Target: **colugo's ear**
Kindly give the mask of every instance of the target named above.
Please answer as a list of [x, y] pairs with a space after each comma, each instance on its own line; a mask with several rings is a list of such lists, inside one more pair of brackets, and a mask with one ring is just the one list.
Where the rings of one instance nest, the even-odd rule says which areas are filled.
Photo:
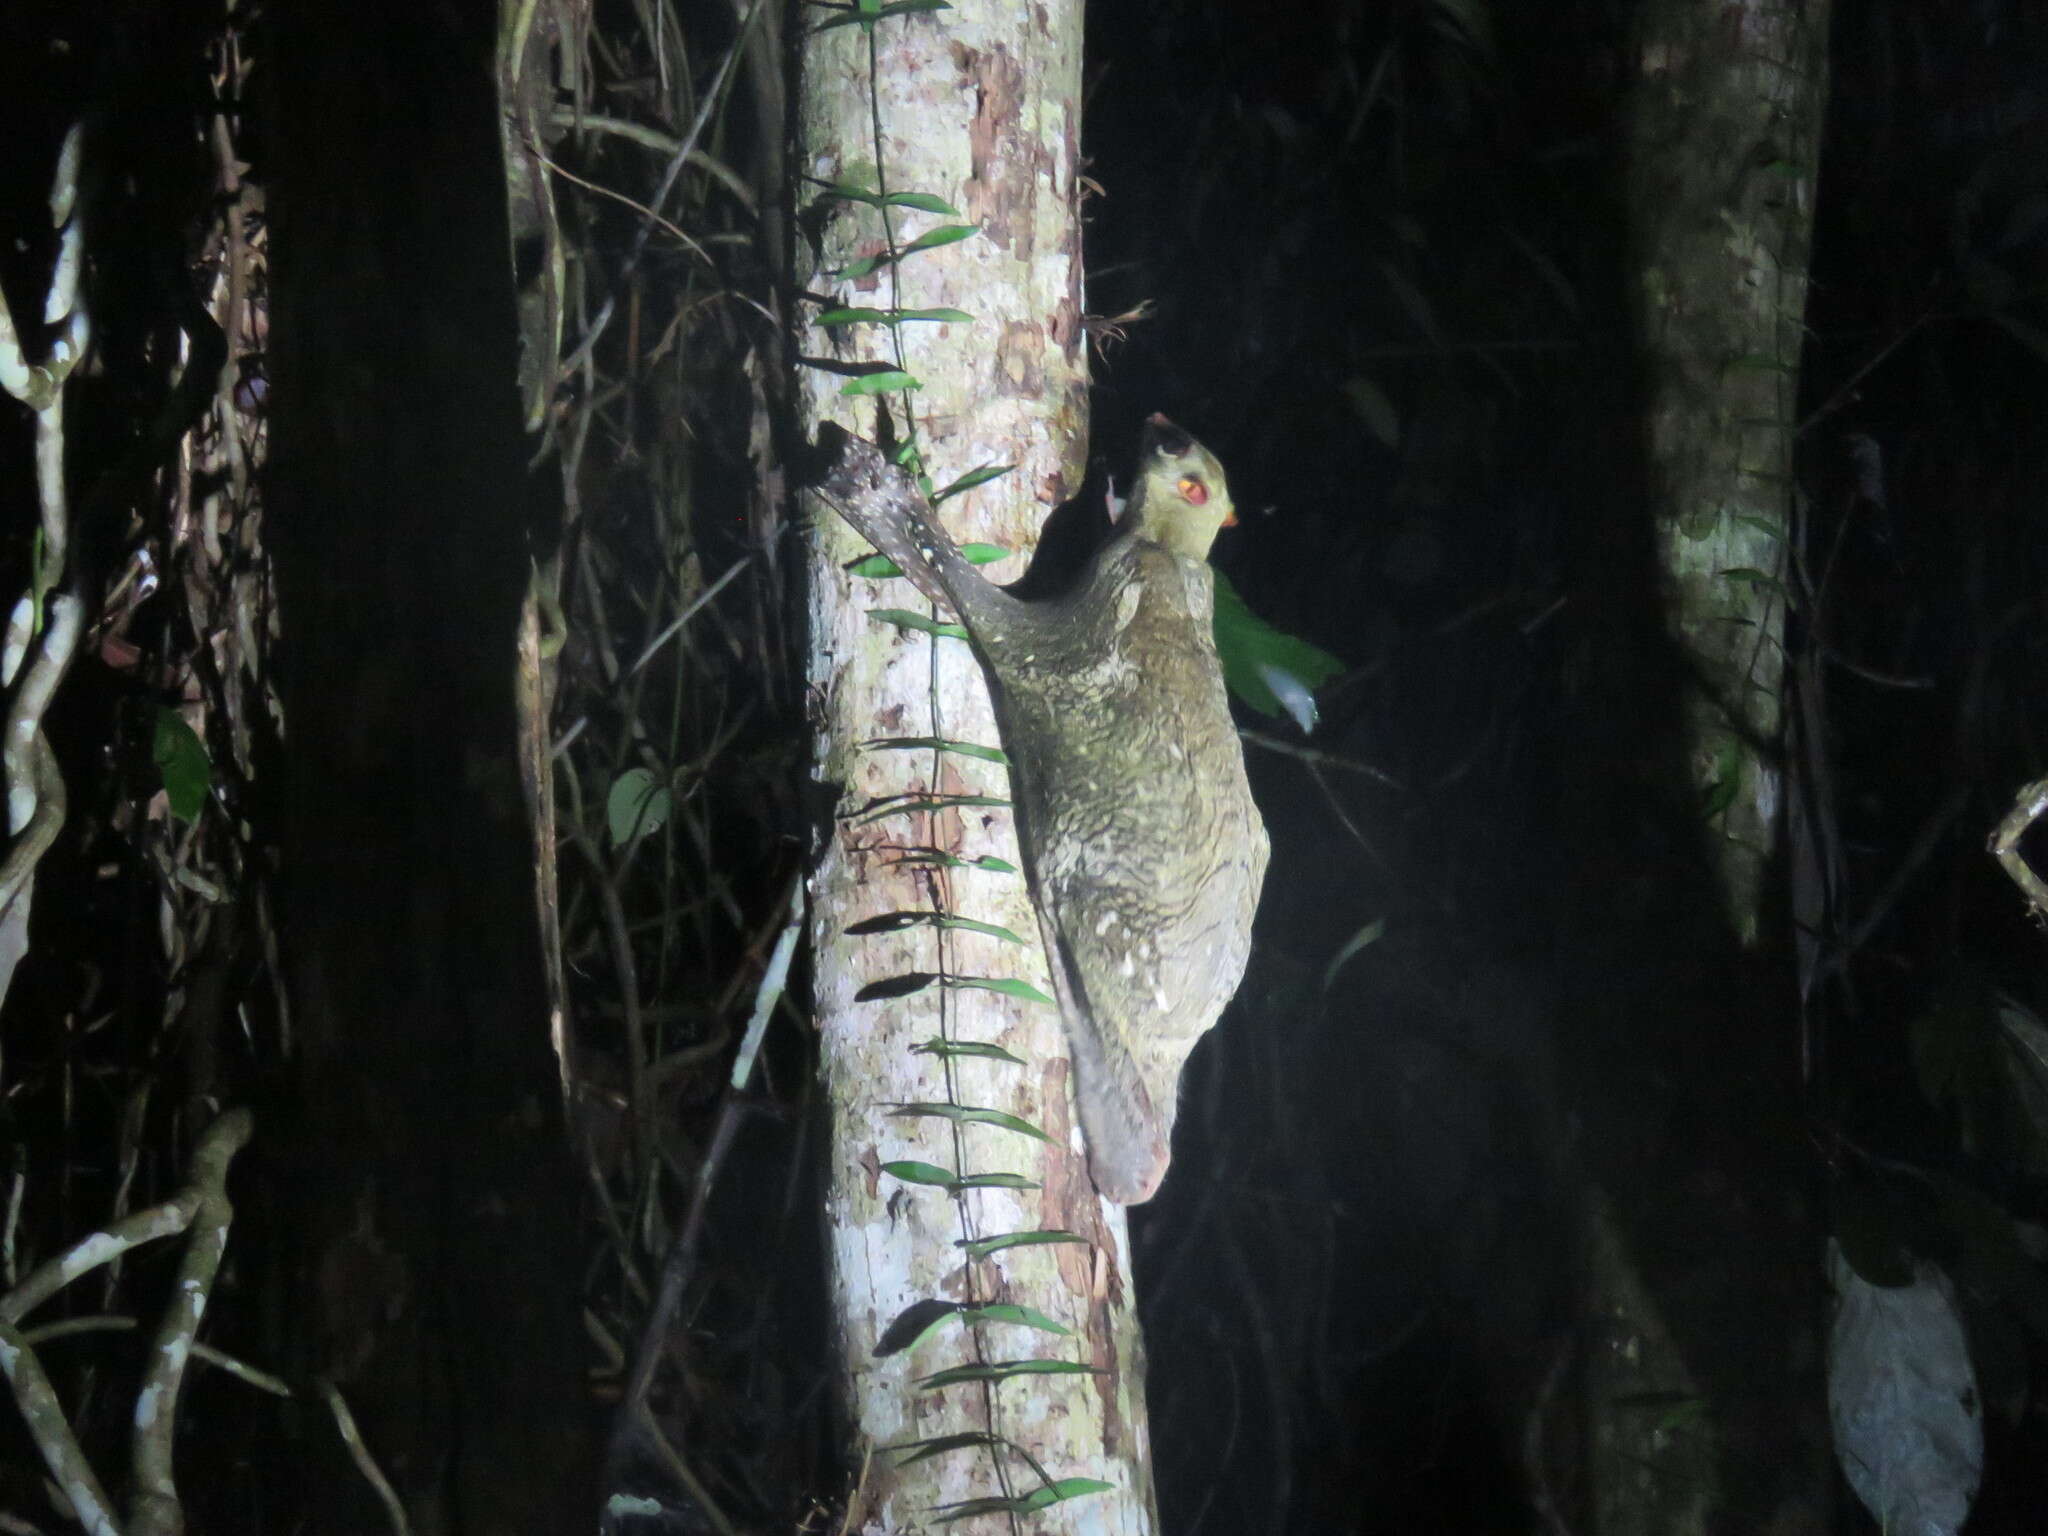
[[1147, 445], [1151, 452], [1163, 457], [1178, 457], [1187, 454], [1195, 444], [1192, 437], [1162, 413], [1154, 413], [1146, 422]]

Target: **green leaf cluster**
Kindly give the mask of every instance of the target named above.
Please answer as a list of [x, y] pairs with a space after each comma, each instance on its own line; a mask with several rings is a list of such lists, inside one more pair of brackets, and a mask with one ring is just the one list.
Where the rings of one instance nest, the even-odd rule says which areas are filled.
[[211, 766], [204, 742], [176, 709], [159, 707], [156, 714], [151, 755], [160, 773], [170, 813], [175, 819], [189, 824], [196, 821], [204, 808], [211, 786]]
[[1279, 630], [1251, 611], [1228, 578], [1219, 570], [1214, 573], [1215, 599], [1213, 629], [1218, 656], [1229, 690], [1251, 708], [1274, 718], [1293, 713], [1275, 688], [1291, 680], [1306, 695], [1343, 670], [1343, 662], [1307, 641]]

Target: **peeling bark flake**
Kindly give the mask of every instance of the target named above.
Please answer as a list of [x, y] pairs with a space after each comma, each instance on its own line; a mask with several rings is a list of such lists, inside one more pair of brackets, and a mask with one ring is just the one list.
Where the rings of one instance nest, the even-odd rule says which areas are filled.
[[955, 58], [975, 90], [976, 110], [969, 130], [970, 170], [967, 198], [969, 215], [997, 248], [1027, 264], [1033, 258], [1032, 179], [1042, 155], [1037, 146], [1022, 139], [1018, 122], [1024, 82], [1022, 67], [1000, 46], [986, 54], [956, 45]]
[[1043, 331], [1036, 323], [1025, 321], [1006, 322], [997, 350], [997, 386], [1002, 393], [1034, 400], [1042, 397], [1045, 391], [1045, 380], [1041, 357], [1046, 339]]
[[1071, 355], [1081, 333], [1079, 305], [1071, 293], [1059, 302], [1055, 309], [1052, 320], [1051, 336], [1054, 343], [1063, 351]]

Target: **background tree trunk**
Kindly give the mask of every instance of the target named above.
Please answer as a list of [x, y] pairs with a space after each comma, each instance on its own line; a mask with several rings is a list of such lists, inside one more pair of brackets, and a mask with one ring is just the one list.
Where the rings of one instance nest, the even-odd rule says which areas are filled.
[[[1645, 462], [1667, 629], [1677, 651], [1685, 790], [1701, 833], [1699, 895], [1720, 902], [1674, 928], [1663, 987], [1685, 996], [1680, 1008], [1616, 1018], [1607, 1039], [1633, 1038], [1650, 1096], [1672, 1119], [1652, 1129], [1647, 1115], [1594, 1154], [1596, 1177], [1612, 1182], [1586, 1205], [1588, 1479], [1601, 1532], [1815, 1531], [1825, 1529], [1828, 1477], [1811, 1330], [1817, 1325], [1814, 1234], [1789, 1195], [1798, 1185], [1796, 1014], [1764, 877], [1777, 848], [1784, 796], [1780, 747], [1793, 437], [1826, 63], [1827, 5], [1772, 1], [1719, 7], [1653, 3], [1639, 17], [1626, 128], [1636, 330], [1644, 368]], [[1658, 1138], [1669, 1172], [1640, 1183], [1630, 1174], [1643, 1133]]]
[[[284, 628], [289, 810], [284, 820], [284, 913], [297, 1032], [293, 1111], [267, 1119], [288, 1141], [298, 1243], [295, 1323], [304, 1367], [337, 1380], [420, 1529], [568, 1530], [588, 1521], [591, 1496], [577, 1314], [578, 1208], [563, 1151], [514, 758], [514, 627], [528, 569], [504, 182], [490, 72], [493, 7], [475, 0], [465, 7], [286, 7], [274, 17], [273, 539]], [[383, 1520], [337, 1452], [319, 1529], [361, 1531]]]
[[1693, 782], [1710, 808], [1711, 858], [1723, 884], [1728, 918], [1744, 948], [1759, 940], [1761, 882], [1782, 822], [1782, 775], [1775, 758], [1782, 704], [1787, 544], [1798, 381], [1821, 125], [1826, 96], [1826, 0], [1754, 0], [1734, 7], [1652, 4], [1641, 13], [1631, 111], [1629, 211], [1633, 224], [1638, 336], [1645, 362], [1652, 503], [1671, 629], [1692, 674], [1686, 721]]
[[[848, 924], [890, 912], [940, 909], [1030, 937], [1038, 932], [1022, 876], [904, 860], [912, 847], [1019, 862], [1007, 809], [857, 818], [870, 802], [916, 790], [1006, 796], [1003, 769], [962, 754], [865, 750], [868, 738], [934, 736], [994, 745], [996, 729], [978, 668], [963, 642], [898, 631], [867, 611], [917, 601], [906, 583], [851, 578], [843, 569], [866, 545], [827, 511], [814, 526], [811, 665], [824, 778], [844, 786], [813, 888], [817, 1018], [832, 1118], [827, 1216], [856, 1454], [915, 1438], [992, 1430], [1024, 1445], [1052, 1477], [1095, 1476], [1116, 1486], [1036, 1518], [1043, 1530], [1151, 1531], [1153, 1499], [1124, 1213], [1095, 1196], [1073, 1116], [1065, 1044], [1054, 1007], [980, 990], [934, 986], [894, 1001], [857, 1002], [862, 985], [911, 972], [1023, 978], [1050, 994], [1038, 947], [920, 926], [892, 935], [849, 936]], [[937, 14], [889, 18], [873, 28], [885, 188], [941, 196], [981, 233], [901, 263], [901, 307], [957, 306], [973, 321], [905, 326], [907, 368], [925, 382], [914, 398], [916, 439], [935, 485], [987, 464], [1016, 467], [947, 507], [954, 536], [1028, 551], [1047, 512], [1080, 488], [1086, 402], [1077, 215], [1081, 10], [1074, 0], [1029, 9], [980, 0]], [[804, 58], [800, 162], [810, 178], [877, 187], [868, 39], [854, 26], [812, 34]], [[1040, 1481], [1020, 1459], [969, 1448], [900, 1468], [878, 1454], [867, 1471], [865, 1531], [927, 1530], [937, 1503], [1032, 1491]], [[1024, 1303], [1062, 1321], [1073, 1337], [992, 1324], [979, 1337], [951, 1324], [912, 1351], [876, 1359], [877, 1338], [913, 1301], [930, 1298]], [[859, 306], [892, 304], [892, 274], [836, 282], [830, 270], [883, 247], [877, 211], [836, 200], [823, 227], [824, 268], [807, 285]], [[919, 1392], [917, 1378], [978, 1357], [993, 1360], [1057, 1356], [1101, 1373]], [[971, 1193], [962, 1204], [879, 1171], [897, 1158], [971, 1171], [1018, 1170], [1041, 1188]], [[891, 1116], [893, 1104], [953, 1100], [1019, 1114], [1053, 1137], [1049, 1146], [1010, 1131]], [[805, 371], [806, 414], [876, 436], [877, 411], [839, 397], [840, 375]], [[1085, 1242], [1009, 1249], [988, 1260], [962, 1261], [961, 1240], [1027, 1229], [1068, 1229]], [[884, 329], [809, 331], [805, 351], [862, 360], [891, 357]], [[911, 1054], [913, 1044], [939, 1035], [1000, 1043], [1024, 1065]], [[890, 209], [898, 245], [950, 218]], [[1015, 556], [991, 570], [999, 581], [1022, 573]]]

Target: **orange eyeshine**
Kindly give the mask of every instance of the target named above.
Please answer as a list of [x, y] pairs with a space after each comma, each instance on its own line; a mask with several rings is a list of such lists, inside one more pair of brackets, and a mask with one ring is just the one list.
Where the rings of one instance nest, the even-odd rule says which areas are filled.
[[1189, 476], [1179, 479], [1177, 488], [1186, 501], [1198, 506], [1205, 504], [1208, 498], [1208, 492], [1204, 483], [1196, 477]]

